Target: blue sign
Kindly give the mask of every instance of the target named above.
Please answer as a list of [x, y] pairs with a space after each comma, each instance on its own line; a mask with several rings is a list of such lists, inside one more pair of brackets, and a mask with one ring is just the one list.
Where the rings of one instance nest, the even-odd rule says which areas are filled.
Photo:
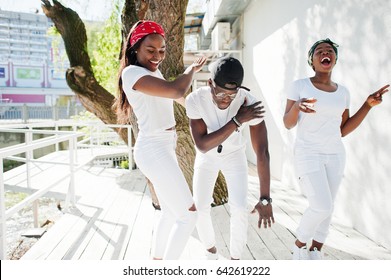
[[5, 68], [4, 67], [0, 67], [0, 78], [5, 78]]

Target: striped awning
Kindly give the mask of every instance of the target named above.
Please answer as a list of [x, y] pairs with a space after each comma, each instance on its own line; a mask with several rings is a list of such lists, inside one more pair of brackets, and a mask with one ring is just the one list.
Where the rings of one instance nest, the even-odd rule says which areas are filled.
[[200, 32], [202, 25], [202, 21], [204, 17], [204, 13], [198, 13], [194, 14], [187, 14], [185, 20], [185, 26], [184, 28], [185, 34], [197, 34]]

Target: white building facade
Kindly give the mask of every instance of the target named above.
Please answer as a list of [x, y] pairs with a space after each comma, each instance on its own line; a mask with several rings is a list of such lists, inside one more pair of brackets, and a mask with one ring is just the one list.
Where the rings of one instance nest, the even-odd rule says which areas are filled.
[[[307, 63], [307, 53], [312, 44], [320, 39], [329, 38], [340, 45], [338, 62], [333, 72], [333, 80], [344, 85], [350, 90], [351, 96], [350, 114], [354, 115], [369, 95], [385, 84], [391, 83], [391, 63], [387, 57], [391, 52], [391, 0], [288, 0], [252, 0], [243, 14], [243, 62], [245, 69], [245, 84], [251, 88], [253, 93], [264, 101], [267, 111], [266, 121], [268, 128], [273, 178], [280, 180], [286, 185], [298, 188], [292, 161], [292, 148], [295, 136], [295, 129], [288, 131], [282, 122], [286, 101], [286, 89], [293, 80], [312, 76], [313, 72]], [[391, 155], [391, 94], [386, 92], [382, 104], [372, 110], [359, 128], [344, 138], [347, 155], [345, 174], [335, 205], [335, 216], [386, 248], [391, 248], [391, 237], [388, 233], [391, 229], [391, 205], [388, 201], [391, 196], [391, 182], [390, 178], [391, 163], [389, 159]]]
[[[293, 150], [296, 128], [288, 130], [284, 127], [283, 118], [286, 102], [286, 89], [296, 79], [311, 77], [314, 73], [307, 63], [307, 52], [314, 42], [320, 39], [329, 38], [340, 45], [338, 62], [333, 72], [333, 80], [345, 86], [350, 90], [351, 98], [350, 116], [358, 110], [369, 95], [384, 85], [391, 83], [391, 63], [388, 59], [391, 49], [391, 0], [242, 0], [208, 0], [201, 35], [201, 49], [213, 51], [215, 56], [231, 54], [241, 59], [245, 70], [245, 76], [243, 84], [251, 89], [252, 93], [261, 99], [267, 111], [265, 119], [267, 123], [272, 177], [280, 181], [286, 186], [300, 190], [294, 171], [293, 160]], [[345, 173], [335, 205], [335, 217], [348, 226], [352, 227], [387, 248], [391, 248], [391, 204], [387, 202], [391, 195], [391, 163], [389, 159], [391, 155], [391, 93], [386, 93], [382, 104], [374, 108], [359, 127], [351, 134], [343, 138], [347, 153]], [[255, 163], [255, 157], [248, 138], [248, 159]], [[230, 36], [226, 36], [226, 23], [230, 26]], [[221, 48], [226, 49], [223, 53], [215, 50]], [[209, 78], [208, 73], [204, 73], [204, 79]]]
[[63, 45], [52, 46], [53, 37], [48, 35], [48, 30], [53, 24], [46, 16], [37, 14], [14, 12], [0, 10], [0, 96], [2, 103], [11, 103], [15, 106], [24, 104], [33, 105], [54, 105], [60, 96], [75, 96], [68, 87], [65, 80], [65, 70], [69, 67], [69, 63], [66, 57]]

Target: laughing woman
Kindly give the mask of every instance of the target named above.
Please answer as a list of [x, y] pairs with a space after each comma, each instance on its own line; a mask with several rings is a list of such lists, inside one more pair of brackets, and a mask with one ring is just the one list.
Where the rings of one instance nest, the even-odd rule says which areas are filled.
[[154, 232], [153, 259], [178, 259], [196, 223], [196, 211], [189, 187], [178, 164], [175, 152], [176, 137], [173, 100], [180, 100], [190, 87], [194, 74], [200, 70], [205, 62], [205, 58], [200, 58], [185, 70], [183, 74], [173, 81], [166, 81], [158, 69], [166, 54], [165, 35], [163, 28], [158, 24], [152, 21], [139, 21], [132, 28], [124, 45], [119, 72], [119, 96], [115, 105], [119, 119], [129, 119], [129, 112], [131, 107], [136, 116], [139, 128], [139, 132], [134, 149], [135, 160], [140, 170], [153, 184], [161, 206], [161, 217]]
[[[295, 81], [288, 93], [285, 114], [283, 120], [286, 128], [290, 129], [298, 125], [297, 136], [294, 151], [295, 166], [300, 186], [309, 201], [309, 206], [304, 213], [297, 230], [297, 239], [293, 248], [293, 259], [322, 259], [321, 249], [327, 237], [336, 195], [341, 182], [345, 163], [345, 151], [341, 138], [347, 135], [358, 127], [372, 108], [381, 103], [383, 94], [387, 92], [389, 85], [384, 86], [369, 96], [359, 110], [351, 117], [349, 113], [350, 95], [348, 90], [343, 86], [331, 80], [332, 72], [338, 58], [338, 45], [327, 38], [316, 42], [308, 52], [308, 63], [316, 73], [313, 77]], [[306, 245], [312, 241], [308, 252]]]

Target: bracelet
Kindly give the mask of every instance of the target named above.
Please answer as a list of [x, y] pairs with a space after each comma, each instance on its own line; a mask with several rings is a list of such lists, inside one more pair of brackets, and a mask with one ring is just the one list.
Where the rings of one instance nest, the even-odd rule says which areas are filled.
[[232, 118], [232, 120], [238, 128], [242, 126], [242, 124], [237, 120], [235, 116]]

